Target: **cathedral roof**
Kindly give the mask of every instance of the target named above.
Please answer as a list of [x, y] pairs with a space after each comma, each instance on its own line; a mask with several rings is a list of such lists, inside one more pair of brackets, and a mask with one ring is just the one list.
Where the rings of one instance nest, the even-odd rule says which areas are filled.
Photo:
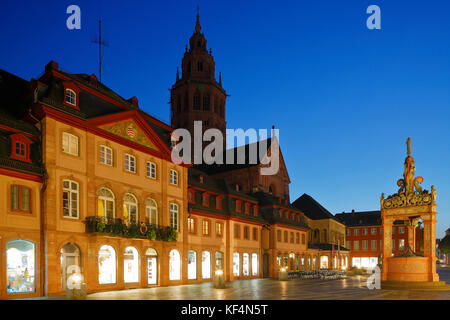
[[332, 219], [336, 220], [334, 216], [325, 208], [312, 197], [307, 194], [303, 194], [303, 195], [293, 202], [292, 205], [297, 208], [304, 212], [307, 217], [313, 220], [328, 219]]

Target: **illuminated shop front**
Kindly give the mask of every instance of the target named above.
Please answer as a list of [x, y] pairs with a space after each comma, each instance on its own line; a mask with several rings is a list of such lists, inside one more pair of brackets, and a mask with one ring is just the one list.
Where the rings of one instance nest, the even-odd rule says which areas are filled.
[[127, 283], [135, 283], [139, 282], [139, 261], [138, 254], [137, 250], [133, 247], [128, 247], [125, 249], [124, 258], [124, 282]]
[[376, 257], [353, 257], [352, 260], [352, 267], [363, 268], [373, 268], [377, 266], [378, 262], [378, 258]]
[[112, 284], [116, 283], [116, 254], [114, 248], [108, 245], [105, 245], [100, 248], [99, 253], [98, 268], [99, 266], [99, 284]]
[[181, 262], [180, 255], [178, 251], [174, 249], [170, 252], [169, 257], [169, 280], [180, 280], [181, 278]]
[[61, 273], [62, 287], [63, 291], [66, 290], [67, 282], [68, 278], [74, 273], [78, 273], [78, 274], [82, 273], [81, 267], [80, 250], [78, 246], [74, 244], [68, 243], [61, 248], [61, 257], [60, 255], [61, 263]]
[[320, 259], [320, 269], [328, 269], [328, 256], [321, 256]]
[[219, 270], [223, 270], [223, 253], [218, 251], [218, 252], [215, 253], [216, 265], [216, 269]]
[[257, 276], [259, 272], [258, 267], [259, 269], [258, 260], [258, 255], [255, 253], [253, 253], [252, 256], [252, 276]]
[[156, 285], [157, 283], [157, 268], [158, 270], [157, 263], [157, 252], [153, 248], [149, 248], [146, 252], [147, 264], [147, 279], [148, 285]]
[[236, 278], [237, 277], [240, 275], [240, 254], [235, 252], [233, 255], [233, 274]]
[[193, 280], [197, 279], [197, 255], [196, 251], [190, 250], [188, 253], [188, 278], [189, 280]]
[[205, 279], [210, 279], [211, 277], [211, 257], [210, 252], [206, 251], [203, 251], [202, 254], [202, 278]]
[[249, 255], [248, 253], [244, 253], [243, 256], [243, 276], [249, 276], [249, 270], [250, 266], [249, 261]]
[[7, 294], [24, 293], [30, 293], [35, 292], [36, 288], [35, 277], [35, 246], [32, 242], [21, 240], [15, 240], [7, 243], [6, 255], [7, 277]]

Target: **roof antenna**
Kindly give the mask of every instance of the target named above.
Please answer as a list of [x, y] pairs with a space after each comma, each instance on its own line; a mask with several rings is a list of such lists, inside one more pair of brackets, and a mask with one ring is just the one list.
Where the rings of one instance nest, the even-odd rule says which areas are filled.
[[102, 41], [101, 30], [101, 19], [98, 21], [99, 25], [99, 33], [98, 37], [92, 40], [91, 42], [99, 45], [99, 79], [101, 83], [102, 81], [102, 46], [109, 47], [109, 45], [106, 41]]

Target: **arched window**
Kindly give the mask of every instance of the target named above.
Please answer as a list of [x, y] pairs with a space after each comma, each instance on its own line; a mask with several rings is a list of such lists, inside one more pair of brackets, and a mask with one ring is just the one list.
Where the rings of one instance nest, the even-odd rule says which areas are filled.
[[243, 256], [243, 276], [249, 276], [250, 263], [249, 262], [249, 255], [248, 253], [244, 253]]
[[66, 93], [65, 100], [68, 104], [76, 106], [76, 94], [73, 90], [69, 89], [66, 89]]
[[181, 278], [181, 262], [180, 255], [178, 251], [174, 249], [170, 252], [169, 257], [169, 280], [180, 280]]
[[252, 255], [252, 276], [257, 276], [259, 272], [259, 271], [258, 254], [254, 253]]
[[178, 205], [173, 203], [170, 203], [170, 224], [173, 229], [177, 231], [178, 231], [179, 224]]
[[146, 250], [147, 266], [147, 281], [149, 285], [153, 285], [157, 284], [157, 273], [158, 269], [157, 262], [157, 253], [155, 249], [151, 248], [150, 248]]
[[6, 260], [7, 290], [7, 294], [24, 293], [30, 293], [35, 292], [36, 288], [35, 279], [35, 246], [33, 242], [22, 240], [14, 240], [7, 243], [6, 248]]
[[207, 279], [211, 278], [211, 257], [210, 252], [206, 251], [203, 251], [202, 254], [202, 277], [203, 279]]
[[196, 251], [192, 250], [189, 250], [188, 253], [188, 280], [193, 280], [197, 279], [197, 255]]
[[124, 282], [127, 283], [135, 283], [139, 282], [139, 262], [138, 251], [133, 247], [128, 247], [125, 249], [124, 256]]
[[157, 204], [155, 200], [151, 198], [148, 198], [146, 201], [146, 222], [151, 224], [153, 225], [157, 225], [158, 223], [158, 211]]
[[114, 195], [110, 190], [105, 188], [101, 188], [98, 193], [98, 203], [97, 214], [99, 217], [103, 217], [106, 219], [114, 219], [115, 215], [115, 199]]
[[116, 283], [116, 254], [114, 248], [108, 245], [105, 245], [100, 248], [98, 256], [99, 278], [99, 284], [112, 284]]
[[138, 221], [138, 204], [137, 200], [135, 196], [129, 193], [124, 196], [123, 211], [123, 218], [129, 222], [130, 223], [134, 223], [135, 225]]
[[82, 274], [81, 265], [81, 256], [79, 247], [76, 245], [71, 243], [67, 243], [62, 247], [60, 252], [61, 254], [60, 258], [61, 264], [61, 273], [62, 287], [63, 291], [66, 290], [68, 279], [70, 282], [70, 277], [74, 274]]
[[62, 192], [63, 200], [62, 198], [63, 212], [63, 216], [65, 217], [77, 219], [79, 218], [79, 185], [77, 182], [69, 180], [63, 180], [62, 185], [63, 189]]
[[240, 254], [236, 252], [233, 255], [233, 274], [235, 277], [239, 277], [240, 273]]

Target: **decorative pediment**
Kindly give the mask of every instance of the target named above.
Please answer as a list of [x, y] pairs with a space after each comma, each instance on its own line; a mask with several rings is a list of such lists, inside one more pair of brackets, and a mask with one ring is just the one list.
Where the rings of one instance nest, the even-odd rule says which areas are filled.
[[102, 129], [111, 133], [139, 144], [155, 150], [159, 150], [151, 140], [150, 140], [142, 128], [141, 128], [131, 119], [123, 120], [99, 126]]

